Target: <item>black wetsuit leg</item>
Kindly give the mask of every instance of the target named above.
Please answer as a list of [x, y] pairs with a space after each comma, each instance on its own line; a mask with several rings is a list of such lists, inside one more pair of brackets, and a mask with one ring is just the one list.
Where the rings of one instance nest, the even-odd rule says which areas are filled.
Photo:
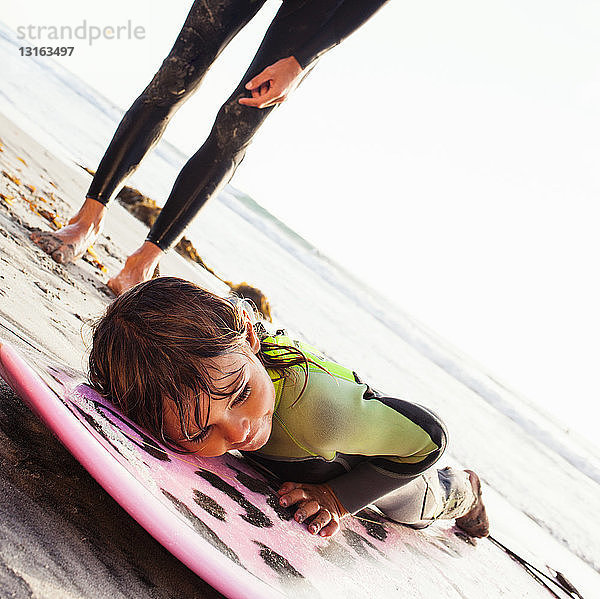
[[197, 89], [211, 64], [231, 40], [255, 15], [267, 0], [195, 0], [183, 26], [170, 52], [149, 84], [123, 117], [105, 154], [101, 161], [90, 187], [87, 196], [106, 205], [116, 190], [137, 168], [148, 151], [158, 143], [170, 119], [176, 111]]
[[315, 3], [304, 0], [286, 0], [274, 18], [249, 68], [232, 94], [220, 109], [210, 134], [203, 145], [189, 160], [178, 175], [168, 199], [146, 239], [166, 251], [176, 243], [189, 223], [208, 200], [213, 196], [229, 181], [243, 157], [256, 132], [276, 106], [260, 109], [239, 104], [238, 99], [252, 96], [245, 88], [245, 84], [268, 66], [283, 58], [293, 55], [302, 40], [310, 39], [322, 25], [322, 21], [308, 18], [314, 11]]

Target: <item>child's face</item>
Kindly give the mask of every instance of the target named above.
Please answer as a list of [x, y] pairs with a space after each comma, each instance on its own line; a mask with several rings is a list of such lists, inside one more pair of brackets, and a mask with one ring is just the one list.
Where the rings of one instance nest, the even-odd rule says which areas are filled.
[[[208, 426], [202, 430], [194, 421], [188, 422], [188, 432], [193, 441], [184, 438], [174, 404], [169, 401], [165, 407], [164, 426], [166, 434], [185, 449], [206, 457], [218, 456], [234, 449], [249, 451], [254, 451], [265, 445], [269, 438], [271, 431], [275, 400], [274, 386], [267, 372], [255, 354], [260, 347], [258, 340], [253, 336], [254, 331], [250, 328], [248, 343], [242, 352], [235, 352], [211, 359], [211, 363], [215, 368], [216, 383], [219, 388], [233, 388], [238, 389], [229, 397], [211, 400]], [[200, 399], [201, 413], [200, 422], [205, 422], [208, 397], [203, 395]]]

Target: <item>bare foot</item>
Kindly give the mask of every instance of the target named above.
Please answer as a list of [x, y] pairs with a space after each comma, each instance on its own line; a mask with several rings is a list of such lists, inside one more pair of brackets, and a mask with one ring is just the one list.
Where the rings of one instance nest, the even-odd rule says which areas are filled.
[[30, 239], [57, 262], [63, 264], [73, 262], [83, 255], [87, 249], [95, 240], [101, 231], [104, 217], [107, 207], [95, 200], [87, 198], [78, 213], [63, 227], [57, 231], [47, 232], [36, 229], [30, 235]]
[[489, 523], [485, 507], [482, 501], [481, 495], [482, 495], [480, 479], [476, 473], [470, 470], [465, 470], [469, 475], [471, 484], [476, 497], [475, 503], [469, 512], [455, 521], [456, 526], [466, 532], [469, 536], [476, 537], [485, 537], [489, 535]]
[[139, 283], [151, 279], [160, 259], [164, 253], [160, 248], [151, 242], [145, 241], [142, 246], [127, 258], [124, 268], [114, 277], [107, 282], [107, 286], [118, 296]]

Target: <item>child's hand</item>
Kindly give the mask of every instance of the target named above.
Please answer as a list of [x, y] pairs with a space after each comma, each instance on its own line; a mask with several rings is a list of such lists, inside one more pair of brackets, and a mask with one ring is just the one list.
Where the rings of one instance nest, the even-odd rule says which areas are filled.
[[317, 484], [285, 482], [278, 491], [279, 501], [282, 506], [288, 507], [298, 503], [298, 508], [294, 515], [295, 521], [302, 523], [314, 515], [307, 528], [311, 534], [319, 534], [324, 537], [329, 537], [335, 534], [339, 529], [339, 520], [349, 514], [329, 487], [325, 484]]

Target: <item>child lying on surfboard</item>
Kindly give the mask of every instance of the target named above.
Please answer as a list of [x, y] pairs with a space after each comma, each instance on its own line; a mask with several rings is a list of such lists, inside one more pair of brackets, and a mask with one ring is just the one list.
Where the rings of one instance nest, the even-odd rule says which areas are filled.
[[211, 457], [236, 449], [280, 477], [279, 502], [286, 507], [295, 506], [295, 520], [307, 523], [310, 533], [328, 537], [338, 532], [340, 520], [372, 503], [394, 521], [422, 529], [437, 519], [456, 519], [456, 525], [472, 537], [488, 536], [488, 524], [478, 476], [470, 470], [432, 468], [445, 450], [447, 435], [445, 426], [435, 414], [422, 406], [381, 394], [362, 382], [356, 373], [323, 357], [317, 350], [281, 334], [269, 335], [260, 322], [255, 325], [243, 302], [221, 298], [188, 281], [171, 277], [162, 277], [139, 284], [115, 300], [95, 327], [89, 363], [90, 382], [99, 392], [117, 403], [123, 413], [175, 450]]

